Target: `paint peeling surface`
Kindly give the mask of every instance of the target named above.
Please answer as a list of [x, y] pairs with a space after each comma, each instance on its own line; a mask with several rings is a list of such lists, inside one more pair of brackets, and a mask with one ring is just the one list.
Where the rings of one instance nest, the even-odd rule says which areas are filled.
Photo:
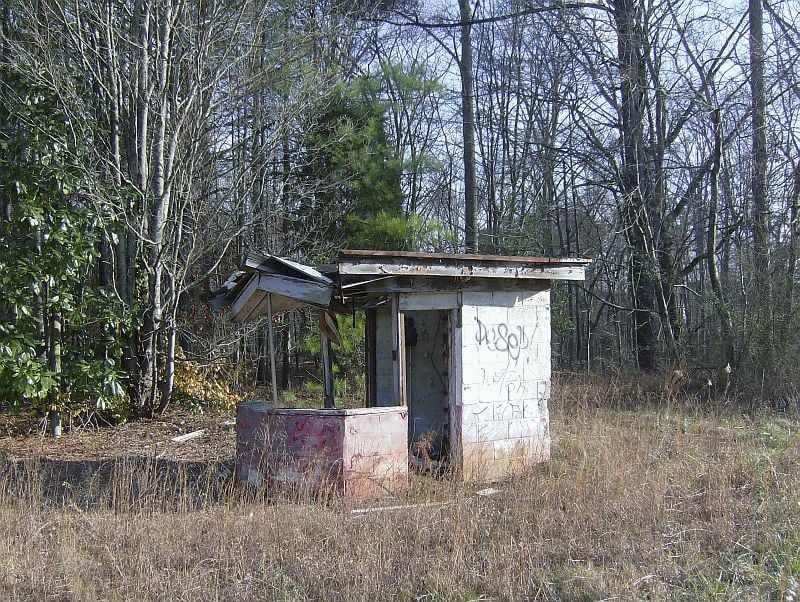
[[338, 410], [274, 409], [265, 403], [251, 402], [241, 404], [237, 410], [237, 476], [241, 481], [307, 493], [338, 491], [349, 497], [363, 499], [403, 493], [408, 487], [408, 454], [407, 441], [408, 415], [405, 408], [391, 407]]

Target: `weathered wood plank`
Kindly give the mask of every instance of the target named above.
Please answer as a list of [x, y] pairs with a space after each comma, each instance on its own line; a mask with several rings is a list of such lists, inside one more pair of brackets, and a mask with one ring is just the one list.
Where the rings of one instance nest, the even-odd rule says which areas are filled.
[[427, 310], [445, 310], [459, 308], [459, 299], [457, 293], [453, 292], [451, 293], [404, 293], [400, 295], [399, 302], [399, 306], [402, 311]]
[[201, 429], [196, 431], [195, 431], [181, 435], [171, 438], [171, 441], [177, 443], [181, 443], [197, 438], [201, 436], [205, 433], [205, 429]]
[[340, 261], [339, 268], [339, 273], [343, 275], [363, 275], [428, 276], [518, 279], [573, 280], [585, 280], [585, 270], [583, 266], [559, 265], [539, 266], [509, 265], [475, 265], [457, 264], [425, 265], [405, 264], [389, 260], [385, 262], [365, 260], [361, 260], [357, 262]]
[[330, 284], [333, 282], [314, 268], [281, 257], [273, 256], [272, 257], [275, 261], [287, 268], [294, 270], [303, 276], [323, 284]]
[[405, 337], [405, 323], [404, 314], [400, 311], [399, 304], [399, 295], [395, 294], [392, 297], [392, 355], [394, 403], [399, 406], [407, 406], [406, 385], [406, 360]]
[[386, 294], [397, 292], [418, 294], [433, 293], [463, 292], [497, 291], [524, 292], [550, 289], [550, 280], [528, 279], [480, 279], [404, 276], [396, 276], [387, 280], [369, 281], [358, 287], [352, 285], [349, 289], [351, 293], [363, 293]]
[[262, 300], [262, 295], [258, 294], [258, 276], [253, 275], [233, 301], [231, 307], [228, 317], [232, 322], [242, 322], [247, 320]]
[[372, 250], [340, 250], [340, 260], [369, 259], [399, 259], [418, 263], [428, 261], [456, 261], [506, 263], [541, 264], [562, 264], [589, 265], [593, 260], [584, 258], [545, 257], [529, 256], [511, 256], [468, 254], [433, 253], [419, 252]]
[[290, 299], [323, 307], [327, 307], [330, 302], [333, 290], [332, 285], [308, 281], [281, 275], [261, 274], [258, 280], [258, 288], [264, 291], [284, 296]]

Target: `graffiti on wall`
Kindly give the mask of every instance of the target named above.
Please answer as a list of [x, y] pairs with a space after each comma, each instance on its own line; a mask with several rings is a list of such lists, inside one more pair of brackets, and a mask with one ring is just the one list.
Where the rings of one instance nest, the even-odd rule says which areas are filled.
[[511, 401], [529, 399], [540, 397], [545, 392], [540, 390], [540, 383], [535, 376], [524, 374], [524, 367], [529, 361], [538, 359], [535, 333], [538, 325], [511, 324], [504, 322], [497, 324], [488, 324], [476, 317], [477, 329], [474, 336], [479, 347], [484, 347], [506, 365], [501, 367], [496, 364], [491, 368], [485, 370], [484, 382], [492, 384], [497, 392], [497, 397]]
[[490, 351], [495, 351], [499, 353], [507, 354], [509, 360], [515, 363], [519, 360], [521, 352], [530, 348], [531, 343], [531, 339], [525, 331], [523, 325], [510, 326], [506, 323], [502, 323], [495, 325], [487, 325], [477, 318], [478, 329], [475, 336], [478, 345], [486, 345]]

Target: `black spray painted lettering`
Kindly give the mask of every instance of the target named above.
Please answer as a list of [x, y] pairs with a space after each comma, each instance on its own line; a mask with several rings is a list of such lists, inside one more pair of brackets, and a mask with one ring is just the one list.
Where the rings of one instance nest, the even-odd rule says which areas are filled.
[[510, 328], [505, 322], [495, 326], [488, 326], [484, 324], [478, 319], [478, 330], [476, 334], [476, 339], [479, 345], [486, 345], [490, 351], [497, 351], [503, 353], [507, 353], [510, 358], [516, 361], [519, 357], [522, 350], [527, 350], [530, 346], [530, 341], [524, 330], [523, 326], [520, 325]]

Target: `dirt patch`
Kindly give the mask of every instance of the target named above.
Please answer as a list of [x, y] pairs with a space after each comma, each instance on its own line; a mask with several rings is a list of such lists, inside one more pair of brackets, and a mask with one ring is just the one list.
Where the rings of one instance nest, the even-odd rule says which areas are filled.
[[[44, 505], [59, 507], [69, 506], [84, 510], [104, 508], [123, 509], [182, 510], [213, 505], [228, 495], [232, 482], [235, 452], [235, 416], [233, 410], [198, 414], [176, 411], [155, 419], [140, 419], [116, 426], [67, 429], [61, 438], [56, 440], [44, 434], [44, 426], [35, 416], [0, 414], [0, 488], [7, 499], [37, 500]], [[174, 437], [203, 430], [201, 435], [183, 441], [172, 441]]]
[[[99, 461], [134, 456], [184, 462], [215, 463], [233, 460], [235, 453], [235, 411], [213, 411], [202, 414], [196, 414], [175, 410], [162, 417], [137, 420], [113, 427], [92, 427], [67, 429], [61, 438], [56, 440], [45, 435], [43, 425], [35, 416], [22, 414], [0, 414], [0, 454], [10, 460], [45, 459], [68, 461]], [[202, 435], [184, 442], [173, 442], [171, 438], [203, 429]]]

